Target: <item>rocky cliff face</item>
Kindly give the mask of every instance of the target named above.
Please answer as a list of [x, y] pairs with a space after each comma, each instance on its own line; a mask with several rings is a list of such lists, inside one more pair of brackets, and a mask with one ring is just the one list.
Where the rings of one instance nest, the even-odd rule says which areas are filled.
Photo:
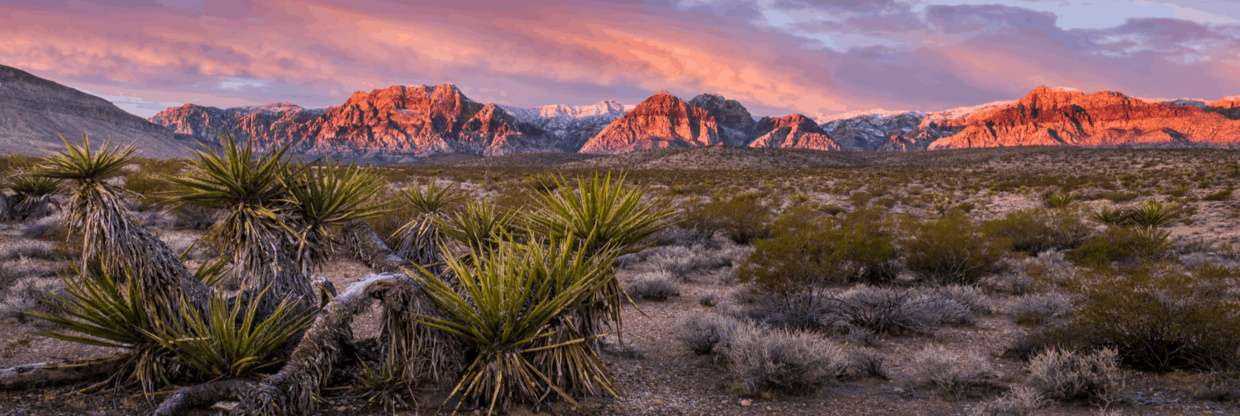
[[1232, 120], [1219, 113], [1191, 106], [1181, 106], [1135, 99], [1116, 92], [1100, 92], [1087, 94], [1080, 91], [1039, 87], [1016, 102], [975, 112], [962, 119], [950, 120], [949, 124], [960, 128], [959, 132], [930, 143], [929, 149], [1028, 146], [1193, 146], [1197, 145], [1230, 146], [1240, 144], [1240, 121]]
[[1057, 145], [1088, 146], [1240, 146], [1240, 98], [1234, 97], [1210, 102], [1197, 100], [1156, 101], [1131, 98], [1115, 92], [1083, 93], [1079, 91], [1041, 87], [1018, 100], [931, 112], [864, 114], [834, 119], [820, 125], [801, 115], [769, 117], [756, 121], [740, 102], [704, 93], [687, 102], [664, 91], [653, 95], [625, 114], [622, 104], [607, 101], [585, 106], [552, 105], [535, 108], [502, 108], [469, 100], [456, 87], [446, 84], [438, 86], [397, 86], [355, 94], [342, 105], [322, 110], [309, 110], [289, 104], [223, 109], [189, 105], [165, 110], [150, 120], [188, 136], [208, 139], [224, 133], [265, 145], [292, 143], [294, 150], [322, 154], [346, 153], [350, 155], [390, 154], [416, 156], [451, 153], [494, 155], [523, 152], [553, 151], [607, 154], [654, 149], [718, 146], [866, 151], [914, 151], [932, 149]]
[[614, 121], [588, 140], [580, 149], [582, 153], [605, 154], [656, 149], [698, 147], [716, 145], [724, 143], [718, 120], [706, 109], [684, 101], [664, 90], [646, 99], [629, 112]]
[[63, 149], [62, 137], [73, 142], [80, 142], [84, 134], [89, 135], [97, 145], [109, 140], [115, 144], [134, 144], [140, 156], [158, 158], [187, 156], [193, 141], [177, 140], [172, 132], [130, 114], [103, 99], [33, 75], [15, 68], [0, 65], [0, 153], [12, 153], [38, 155]]
[[193, 137], [212, 138], [222, 133], [232, 134], [236, 140], [245, 140], [264, 145], [291, 144], [295, 151], [313, 154], [386, 154], [424, 156], [449, 153], [492, 155], [531, 151], [559, 150], [553, 140], [547, 140], [537, 126], [518, 122], [514, 116], [495, 105], [475, 102], [464, 96], [453, 84], [444, 84], [437, 86], [395, 86], [353, 94], [344, 104], [322, 110], [308, 110], [289, 105], [271, 107], [222, 109], [189, 105], [166, 110], [152, 117], [152, 121]]
[[841, 150], [841, 146], [811, 119], [803, 115], [795, 114], [776, 118], [765, 117], [756, 123], [755, 130], [760, 133], [753, 141], [749, 143], [749, 147], [764, 148], [823, 150]]
[[701, 94], [689, 101], [691, 105], [704, 109], [710, 116], [714, 118], [720, 127], [725, 144], [735, 146], [746, 146], [752, 139], [755, 126], [754, 118], [742, 104], [735, 100], [731, 100], [715, 94]]

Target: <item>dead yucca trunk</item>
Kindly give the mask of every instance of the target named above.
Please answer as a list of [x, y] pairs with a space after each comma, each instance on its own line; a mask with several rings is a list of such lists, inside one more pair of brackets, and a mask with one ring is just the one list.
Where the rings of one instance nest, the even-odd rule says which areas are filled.
[[463, 346], [451, 335], [427, 326], [421, 322], [420, 317], [438, 316], [437, 308], [431, 299], [422, 291], [414, 287], [404, 287], [389, 293], [382, 301], [383, 324], [380, 342], [383, 350], [385, 364], [397, 364], [400, 375], [404, 381], [413, 385], [420, 379], [426, 379], [436, 384], [451, 380], [463, 367], [464, 361]]
[[395, 272], [405, 265], [406, 260], [392, 251], [392, 250], [378, 233], [365, 221], [357, 220], [344, 225], [342, 232], [345, 247], [360, 261], [375, 271], [384, 272]]
[[252, 415], [292, 415], [313, 414], [316, 408], [316, 397], [328, 381], [339, 359], [341, 348], [352, 338], [351, 325], [355, 316], [363, 312], [370, 304], [370, 300], [377, 299], [383, 302], [390, 298], [397, 299], [417, 290], [415, 281], [402, 274], [378, 274], [372, 275], [352, 285], [325, 306], [297, 345], [283, 368], [252, 391], [242, 402], [240, 413]]

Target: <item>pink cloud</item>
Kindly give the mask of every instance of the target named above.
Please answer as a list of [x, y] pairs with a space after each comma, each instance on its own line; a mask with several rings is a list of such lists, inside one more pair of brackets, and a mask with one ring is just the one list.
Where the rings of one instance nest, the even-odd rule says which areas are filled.
[[[144, 100], [232, 105], [289, 100], [312, 106], [340, 103], [351, 91], [393, 84], [455, 82], [476, 99], [523, 105], [557, 101], [574, 103], [613, 98], [634, 102], [654, 90], [667, 88], [684, 95], [715, 91], [766, 113], [797, 111], [812, 115], [876, 107], [901, 108], [944, 107], [1012, 97], [1037, 84], [1058, 84], [1094, 89], [1114, 88], [1137, 94], [1221, 96], [1236, 93], [1240, 30], [1179, 20], [1135, 21], [1106, 31], [1063, 30], [1055, 25], [1055, 16], [1012, 7], [931, 7], [920, 13], [902, 1], [835, 3], [829, 11], [846, 17], [835, 23], [810, 19], [781, 25], [763, 21], [755, 3], [697, 2], [693, 6], [658, 2], [522, 2], [458, 0], [409, 3], [280, 0], [265, 2], [206, 2], [165, 8], [157, 3], [17, 2], [0, 7], [0, 62], [103, 94], [140, 97]], [[852, 31], [887, 40], [883, 45], [863, 48], [828, 47], [814, 41]], [[783, 1], [766, 5], [804, 13], [822, 6], [811, 2]], [[1148, 76], [1159, 76], [1159, 83], [1146, 82]]]

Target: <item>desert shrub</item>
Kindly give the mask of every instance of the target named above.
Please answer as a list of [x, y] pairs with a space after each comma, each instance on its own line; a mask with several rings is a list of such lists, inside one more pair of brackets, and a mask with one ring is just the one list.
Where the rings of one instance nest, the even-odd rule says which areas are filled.
[[66, 235], [66, 230], [64, 226], [64, 217], [58, 213], [53, 215], [46, 216], [32, 222], [28, 222], [21, 225], [20, 232], [22, 237], [34, 239], [54, 239], [52, 238]]
[[734, 296], [752, 296], [753, 299], [740, 300], [748, 305], [744, 311], [748, 318], [776, 327], [803, 330], [825, 330], [830, 329], [841, 313], [832, 313], [838, 301], [820, 290], [809, 290], [779, 294], [771, 294], [755, 290], [734, 292]]
[[1228, 289], [1240, 285], [1238, 277], [1199, 278], [1172, 268], [1148, 267], [1128, 273], [1114, 273], [1095, 276], [1080, 282], [1077, 308], [1065, 323], [1051, 328], [1045, 333], [1047, 345], [1062, 345], [1078, 349], [1114, 348], [1123, 364], [1142, 370], [1203, 369], [1234, 367], [1238, 361], [1237, 353], [1240, 349], [1240, 306]]
[[970, 409], [970, 415], [975, 416], [1034, 416], [1038, 410], [1046, 406], [1046, 400], [1036, 389], [1026, 386], [1016, 386], [1006, 393], [999, 397], [979, 404]]
[[708, 245], [680, 246], [665, 246], [652, 248], [641, 252], [621, 257], [619, 266], [628, 269], [648, 271], [666, 271], [678, 278], [687, 280], [693, 275], [734, 266], [742, 261], [748, 254], [750, 250], [744, 246], [739, 246], [729, 243], [725, 243], [714, 249]]
[[159, 175], [150, 174], [137, 173], [128, 175], [124, 177], [124, 189], [137, 196], [136, 201], [137, 208], [142, 209], [150, 209], [156, 207], [160, 202], [160, 193], [169, 189], [169, 183], [158, 176]]
[[1071, 251], [1068, 256], [1073, 262], [1082, 267], [1107, 268], [1117, 265], [1128, 267], [1165, 258], [1170, 248], [1169, 234], [1156, 228], [1148, 227], [1108, 227], [1106, 231], [1088, 240], [1079, 247]]
[[982, 277], [997, 270], [1004, 254], [1010, 246], [1010, 242], [1003, 238], [987, 235], [963, 213], [959, 211], [952, 211], [938, 219], [919, 222], [910, 222], [906, 224], [907, 237], [901, 242], [907, 256], [906, 261], [908, 268], [941, 283], [973, 284]]
[[[880, 213], [864, 211], [851, 214], [841, 220], [822, 217], [807, 219], [790, 218], [787, 214], [776, 221], [774, 237], [754, 242], [754, 252], [737, 268], [737, 276], [741, 281], [754, 283], [758, 288], [771, 293], [785, 293], [827, 283], [870, 282], [884, 282], [894, 278], [896, 253], [892, 238], [882, 227]], [[797, 212], [794, 216], [805, 215]]]
[[1202, 381], [1194, 389], [1194, 397], [1199, 399], [1220, 402], [1229, 402], [1240, 401], [1240, 373], [1232, 371], [1221, 371], [1207, 374]]
[[0, 319], [16, 319], [24, 321], [30, 312], [47, 312], [45, 305], [39, 300], [48, 298], [61, 291], [63, 287], [62, 279], [51, 277], [26, 277], [17, 280], [5, 290], [0, 290], [3, 295], [0, 299]]
[[728, 316], [716, 314], [694, 314], [682, 322], [677, 336], [680, 341], [692, 351], [697, 354], [711, 354], [719, 345], [729, 343], [741, 323], [734, 318]]
[[997, 374], [992, 365], [984, 356], [976, 352], [952, 350], [941, 346], [935, 345], [926, 347], [914, 353], [908, 365], [909, 377], [908, 381], [912, 386], [932, 388], [950, 397], [971, 397], [984, 395], [997, 389]]
[[1105, 349], [1090, 353], [1078, 353], [1070, 350], [1050, 349], [1033, 357], [1028, 364], [1029, 375], [1028, 384], [1047, 398], [1060, 401], [1079, 401], [1104, 404], [1114, 402], [1122, 381], [1116, 351]]
[[961, 325], [973, 323], [973, 314], [968, 306], [936, 292], [930, 291], [922, 293], [914, 290], [863, 286], [858, 286], [842, 293], [827, 301], [820, 301], [818, 322], [835, 322], [867, 329], [878, 333], [891, 334], [917, 333], [945, 325]]
[[1075, 248], [1088, 238], [1092, 230], [1072, 212], [1064, 210], [1033, 209], [1011, 212], [1002, 218], [985, 223], [983, 227], [988, 234], [1006, 239], [1011, 242], [1013, 249], [1034, 255], [1047, 250], [1056, 249], [1060, 250]]
[[648, 272], [634, 276], [625, 289], [629, 296], [635, 299], [644, 300], [664, 301], [671, 297], [679, 296], [679, 291], [674, 276], [667, 272]]
[[37, 240], [7, 240], [0, 243], [0, 261], [21, 258], [53, 259], [58, 257], [53, 243], [47, 241]]
[[721, 232], [737, 243], [746, 244], [769, 235], [772, 213], [759, 193], [750, 192], [736, 195], [728, 198], [718, 197], [709, 202], [688, 209], [681, 217], [681, 226], [708, 235]]
[[1231, 199], [1233, 194], [1234, 190], [1230, 188], [1225, 188], [1220, 190], [1206, 195], [1202, 197], [1202, 201], [1227, 201]]
[[980, 288], [976, 286], [966, 285], [950, 285], [946, 286], [928, 288], [921, 296], [924, 297], [934, 297], [945, 298], [965, 307], [973, 314], [986, 314], [992, 311], [990, 300]]
[[1054, 209], [1064, 208], [1068, 206], [1074, 201], [1074, 197], [1070, 194], [1061, 192], [1048, 192], [1043, 195], [1043, 200], [1046, 207]]
[[756, 394], [762, 392], [774, 392], [790, 394], [806, 394], [829, 382], [847, 376], [849, 357], [845, 349], [835, 344], [806, 332], [793, 332], [785, 330], [770, 330], [750, 325], [742, 325], [736, 329], [732, 340], [724, 351], [729, 367], [739, 380], [744, 394]]
[[1007, 306], [1007, 311], [1017, 323], [1024, 325], [1039, 325], [1062, 318], [1070, 314], [1073, 306], [1070, 298], [1061, 293], [1050, 292], [1052, 293], [1025, 295], [1012, 299]]
[[991, 292], [1000, 293], [1011, 295], [1021, 295], [1029, 293], [1035, 289], [1037, 284], [1035, 280], [1027, 274], [1022, 272], [1008, 272], [987, 276], [979, 281], [979, 286]]

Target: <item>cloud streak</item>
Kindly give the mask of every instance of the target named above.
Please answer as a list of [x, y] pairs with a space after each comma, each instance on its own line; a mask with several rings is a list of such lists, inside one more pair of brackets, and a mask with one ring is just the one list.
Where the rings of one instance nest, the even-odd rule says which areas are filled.
[[[1064, 29], [1055, 13], [1014, 6], [930, 3], [903, 0], [859, 1], [845, 0], [516, 2], [471, 0], [408, 2], [319, 0], [92, 2], [64, 0], [7, 2], [0, 11], [0, 62], [103, 95], [134, 97], [126, 102], [189, 102], [225, 106], [290, 101], [310, 106], [339, 104], [352, 91], [394, 84], [455, 82], [474, 99], [519, 105], [590, 102], [613, 98], [634, 103], [658, 88], [684, 95], [713, 91], [740, 100], [760, 114], [795, 112], [816, 115], [870, 108], [936, 108], [1010, 98], [1042, 83], [1092, 89], [1117, 89], [1140, 95], [1212, 97], [1240, 93], [1240, 28], [1221, 17], [1201, 21], [1159, 16], [1129, 19], [1119, 26]], [[151, 104], [125, 108], [149, 116]]]

